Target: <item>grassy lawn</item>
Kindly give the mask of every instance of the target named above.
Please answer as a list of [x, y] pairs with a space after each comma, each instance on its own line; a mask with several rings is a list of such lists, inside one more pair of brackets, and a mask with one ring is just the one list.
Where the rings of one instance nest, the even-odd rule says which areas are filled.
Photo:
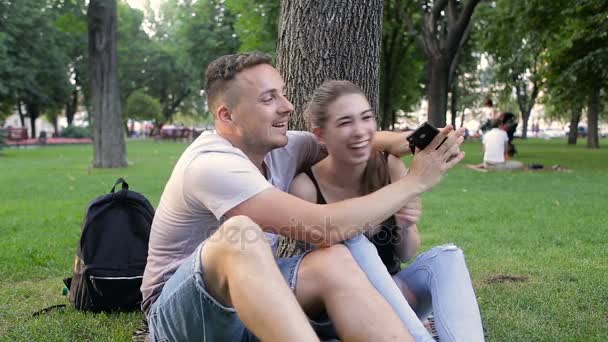
[[[464, 248], [475, 285], [489, 341], [605, 341], [608, 335], [608, 149], [608, 142], [604, 138], [602, 150], [587, 150], [582, 140], [579, 146], [566, 146], [564, 140], [544, 140], [515, 141], [520, 153], [517, 159], [527, 163], [557, 164], [573, 169], [572, 173], [553, 172], [479, 173], [460, 166], [451, 171], [440, 186], [424, 196], [425, 213], [420, 225], [424, 249], [450, 241]], [[71, 309], [31, 318], [32, 313], [49, 305], [67, 302], [67, 297], [61, 297], [62, 278], [69, 276], [84, 213], [89, 201], [109, 190], [118, 176], [124, 176], [133, 190], [143, 193], [156, 206], [174, 164], [185, 147], [183, 143], [148, 142], [130, 142], [128, 148], [130, 165], [128, 169], [100, 170], [89, 168], [92, 146], [73, 146], [2, 150], [0, 158], [0, 340], [13, 341], [76, 341], [93, 340], [108, 341], [129, 340], [132, 332], [141, 322], [142, 314], [100, 315], [84, 314]], [[479, 142], [469, 142], [464, 146], [468, 156], [463, 163], [478, 163], [482, 157]]]

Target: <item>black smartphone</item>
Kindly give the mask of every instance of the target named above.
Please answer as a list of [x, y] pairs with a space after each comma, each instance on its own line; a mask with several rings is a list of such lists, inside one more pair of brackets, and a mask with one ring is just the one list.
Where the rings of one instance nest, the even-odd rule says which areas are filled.
[[412, 133], [407, 139], [413, 154], [416, 147], [422, 150], [428, 146], [439, 132], [440, 131], [428, 122], [425, 122]]

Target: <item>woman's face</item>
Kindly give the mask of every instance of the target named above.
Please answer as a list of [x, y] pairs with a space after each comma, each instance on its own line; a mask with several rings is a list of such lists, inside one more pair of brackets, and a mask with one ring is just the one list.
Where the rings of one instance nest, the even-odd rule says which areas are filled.
[[341, 96], [329, 105], [327, 109], [328, 117], [325, 126], [318, 132], [321, 139], [325, 144], [328, 152], [332, 157], [352, 165], [366, 163], [370, 157], [372, 150], [372, 140], [377, 129], [375, 117], [365, 96], [358, 94], [349, 94]]

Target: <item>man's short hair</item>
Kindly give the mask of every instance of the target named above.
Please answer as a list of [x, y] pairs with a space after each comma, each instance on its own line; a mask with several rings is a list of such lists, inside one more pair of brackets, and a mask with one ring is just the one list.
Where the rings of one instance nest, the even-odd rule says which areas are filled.
[[226, 55], [218, 58], [210, 63], [206, 71], [206, 76], [205, 91], [209, 107], [213, 112], [217, 108], [219, 99], [228, 89], [231, 82], [238, 73], [248, 68], [263, 64], [273, 65], [271, 56], [260, 52], [253, 52], [249, 53], [245, 53]]

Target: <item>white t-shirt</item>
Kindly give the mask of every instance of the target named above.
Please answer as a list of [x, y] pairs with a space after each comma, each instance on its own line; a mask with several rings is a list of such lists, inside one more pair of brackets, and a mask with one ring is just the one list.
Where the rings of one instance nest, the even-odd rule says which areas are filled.
[[504, 157], [505, 149], [505, 145], [508, 141], [508, 137], [507, 133], [503, 130], [498, 128], [493, 128], [483, 136], [482, 140], [484, 147], [484, 162], [497, 163], [504, 163], [505, 161]]
[[307, 132], [291, 132], [287, 132], [288, 144], [284, 147], [273, 150], [264, 158], [268, 173], [265, 177], [240, 149], [235, 147], [228, 141], [214, 132], [204, 132], [187, 148], [178, 161], [165, 187], [153, 220], [150, 237], [147, 264], [144, 274], [141, 290], [143, 295], [142, 309], [147, 313], [152, 304], [160, 294], [164, 285], [186, 258], [225, 221], [224, 214], [248, 199], [273, 186], [283, 191], [287, 191], [294, 177], [303, 167], [313, 164], [318, 159], [320, 149], [315, 137]]

